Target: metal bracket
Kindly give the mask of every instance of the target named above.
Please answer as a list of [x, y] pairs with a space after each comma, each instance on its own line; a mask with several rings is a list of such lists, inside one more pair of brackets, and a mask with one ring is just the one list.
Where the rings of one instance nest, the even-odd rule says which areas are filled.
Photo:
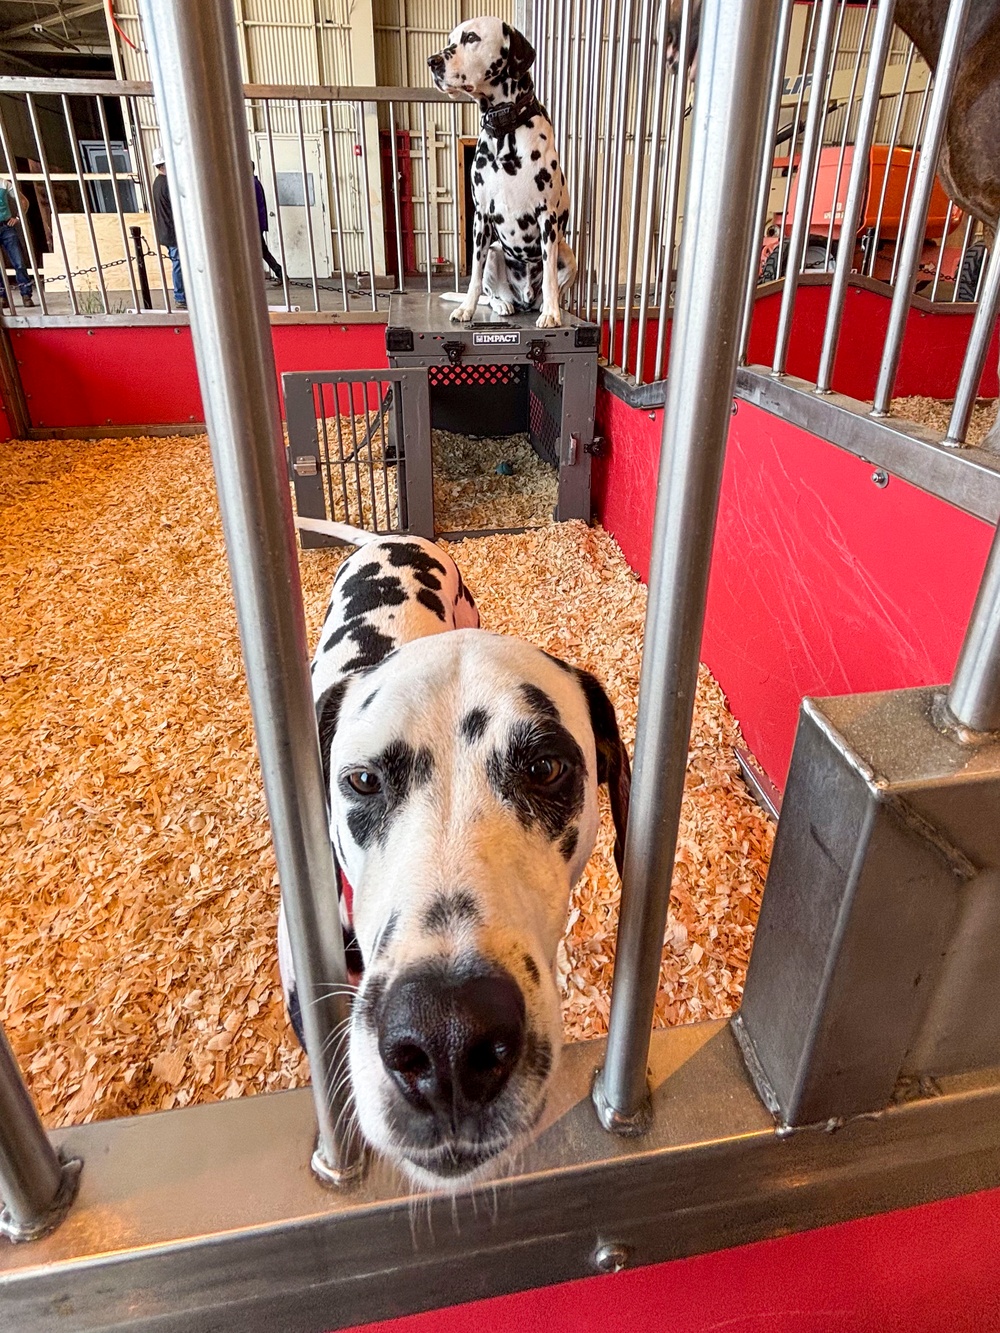
[[453, 366], [460, 365], [465, 349], [465, 344], [460, 341], [446, 341], [441, 345], [448, 358], [449, 363]]
[[318, 471], [317, 458], [313, 455], [301, 455], [295, 457], [292, 466], [293, 472], [300, 476], [316, 476]]
[[592, 457], [604, 457], [606, 454], [606, 439], [602, 436], [595, 436], [589, 443], [585, 445], [585, 452]]
[[526, 354], [529, 361], [533, 362], [536, 366], [540, 366], [546, 361], [548, 350], [548, 345], [545, 339], [532, 339], [529, 342]]

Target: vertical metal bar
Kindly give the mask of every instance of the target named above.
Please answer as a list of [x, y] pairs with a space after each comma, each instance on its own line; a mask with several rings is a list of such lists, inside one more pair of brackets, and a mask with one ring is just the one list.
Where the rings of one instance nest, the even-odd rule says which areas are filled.
[[[665, 57], [669, 0], [661, 0], [656, 39], [656, 75], [654, 84], [652, 107], [653, 118], [649, 153], [650, 169], [645, 212], [643, 250], [641, 266], [637, 320], [637, 346], [635, 372], [636, 385], [644, 383], [644, 356], [649, 308], [650, 282], [654, 233], [654, 222], [661, 149], [664, 101], [664, 87], [668, 65]], [[789, 6], [793, 0], [784, 0]]]
[[962, 271], [964, 265], [975, 221], [972, 215], [967, 215], [965, 228], [961, 250], [955, 272], [956, 276], [953, 285], [951, 301], [956, 304], [958, 296]]
[[[786, 175], [775, 277], [779, 278], [783, 275], [785, 264], [785, 236], [792, 181], [795, 175], [795, 154], [800, 135], [803, 131], [802, 110], [810, 62], [813, 53], [813, 39], [820, 5], [814, 3], [810, 7], [809, 23], [805, 33], [800, 57], [799, 86], [789, 142], [788, 155], [789, 166]], [[815, 87], [814, 78], [811, 86]]]
[[[932, 82], [928, 81], [921, 97], [914, 143], [912, 147], [905, 180], [903, 197], [900, 209], [900, 220], [906, 218], [910, 199], [915, 165], [922, 140], [929, 96]], [[890, 284], [895, 284], [899, 264], [900, 248], [897, 244], [894, 251], [889, 280]]]
[[[621, 366], [623, 373], [628, 374], [628, 355], [633, 309], [641, 210], [640, 206], [646, 148], [646, 126], [652, 23], [651, 0], [642, 0], [639, 21], [640, 35], [633, 143], [633, 165], [630, 206], [630, 222], [626, 259]], [[637, 364], [642, 355], [643, 333], [641, 324], [638, 328], [636, 355]]]
[[49, 314], [46, 300], [42, 275], [37, 262], [35, 250], [27, 224], [27, 214], [21, 199], [15, 158], [11, 150], [1, 98], [0, 100], [0, 148], [3, 154], [7, 170], [11, 178], [16, 209], [21, 229], [21, 235], [34, 277], [35, 288], [43, 314]]
[[[611, 213], [612, 149], [612, 137], [617, 137], [618, 127], [615, 114], [618, 98], [617, 91], [624, 61], [612, 61], [610, 48], [613, 38], [617, 40], [622, 0], [613, 0], [608, 39], [608, 55], [604, 93], [605, 97], [603, 109], [604, 149], [600, 206], [601, 223], [597, 259], [595, 310], [595, 322], [599, 325], [603, 324], [606, 289], [606, 264], [613, 218]], [[611, 360], [611, 347], [609, 341], [608, 353]]]
[[806, 215], [810, 225], [813, 213], [822, 151], [826, 134], [826, 128], [830, 115], [830, 108], [837, 61], [840, 51], [840, 43], [846, 9], [846, 0], [840, 0], [840, 8], [837, 18], [836, 28], [831, 47], [825, 84], [821, 123], [818, 146], [809, 185], [809, 203]]
[[25, 97], [30, 122], [34, 137], [52, 220], [64, 265], [71, 307], [74, 314], [79, 314], [79, 308], [60, 216], [55, 201], [45, 148], [38, 123], [34, 95], [29, 92]]
[[376, 285], [374, 239], [371, 200], [371, 187], [367, 138], [364, 120], [364, 103], [357, 102], [356, 111], [359, 140], [361, 145], [360, 166], [362, 185], [360, 195], [363, 203], [364, 213], [365, 234], [370, 282], [372, 311], [377, 310], [377, 292]]
[[[634, 0], [625, 0], [625, 11], [623, 25], [624, 56], [620, 61], [621, 76], [616, 117], [616, 137], [610, 229], [610, 246], [608, 280], [608, 363], [614, 364], [614, 339], [618, 308], [621, 237], [623, 222], [623, 204], [626, 127], [633, 60], [633, 18], [635, 11]], [[623, 347], [622, 362], [623, 371], [625, 358]]]
[[53, 1228], [67, 1210], [75, 1192], [81, 1165], [78, 1160], [62, 1162], [49, 1140], [30, 1095], [22, 1080], [16, 1060], [4, 1032], [0, 1027], [0, 1236], [13, 1240], [35, 1239]]
[[335, 225], [337, 239], [338, 257], [341, 278], [343, 311], [348, 312], [349, 304], [342, 208], [336, 151], [334, 102], [328, 100], [327, 105], [329, 132], [330, 175], [333, 190]]
[[[98, 285], [102, 300], [104, 313], [110, 313], [110, 307], [106, 288], [86, 182], [83, 178], [83, 167], [78, 146], [69, 98], [66, 94], [62, 94], [61, 99], [66, 126], [73, 157], [74, 169], [78, 178], [83, 210], [87, 225]], [[163, 268], [161, 256], [161, 274]], [[158, 246], [156, 254], [160, 254]], [[164, 288], [166, 283], [164, 276]]]
[[640, 693], [634, 782], [626, 843], [622, 898], [606, 1062], [595, 1084], [594, 1101], [604, 1127], [627, 1133], [643, 1128], [648, 1102], [646, 1070], [696, 686], [709, 567], [735, 373], [743, 291], [734, 274], [742, 275], [751, 250], [756, 199], [752, 181], [760, 156], [769, 85], [760, 75], [773, 51], [780, 0], [704, 0], [691, 132], [691, 151], [679, 268], [671, 371], [668, 379]]
[[1000, 527], [995, 536], [959, 657], [948, 698], [948, 708], [955, 719], [963, 726], [975, 731], [988, 732], [1000, 730]]
[[755, 240], [756, 248], [752, 254], [745, 288], [740, 347], [740, 361], [746, 361], [755, 303], [760, 261], [760, 248], [766, 223], [767, 206], [770, 196], [775, 150], [775, 140], [780, 112], [791, 26], [791, 21], [795, 0], [781, 0], [777, 41], [772, 68], [770, 99], [765, 125], [758, 183]]
[[957, 446], [965, 441], [997, 316], [1000, 311], [1000, 245], [995, 244], [987, 262], [984, 262], [985, 280], [962, 365], [953, 407], [944, 443]]
[[424, 207], [426, 259], [426, 288], [429, 294], [432, 289], [431, 213], [430, 208], [429, 159], [429, 147], [427, 127], [427, 108], [425, 103], [420, 103], [420, 122], [422, 145]]
[[594, 126], [594, 155], [585, 155], [586, 190], [581, 203], [581, 248], [583, 252], [586, 280], [582, 311], [586, 319], [591, 319], [596, 276], [595, 265], [596, 255], [594, 222], [597, 212], [599, 193], [599, 171], [601, 136], [601, 95], [604, 54], [605, 49], [604, 32], [607, 0], [597, 0], [597, 13], [589, 32], [588, 40], [591, 44], [590, 55], [590, 77], [588, 83], [588, 106], [591, 111], [586, 124]]
[[100, 123], [107, 159], [126, 265], [135, 308], [138, 309], [140, 304], [139, 296], [124, 216], [118, 174], [115, 167], [103, 98], [97, 97], [97, 104]]
[[[397, 267], [397, 291], [406, 292], [403, 254], [400, 184], [395, 103], [389, 102], [389, 113], [393, 179], [393, 203], [395, 223]], [[456, 233], [459, 225], [456, 220]], [[458, 275], [456, 270], [456, 287]]]
[[934, 303], [937, 299], [939, 286], [942, 272], [944, 256], [952, 218], [952, 214], [955, 206], [954, 202], [949, 196], [947, 203], [942, 231], [938, 249], [938, 256], [935, 268], [934, 278], [929, 299]]
[[900, 89], [896, 102], [887, 150], [887, 161], [881, 185], [879, 201], [867, 262], [868, 275], [873, 276], [879, 247], [880, 233], [892, 162], [897, 144], [907, 93], [907, 89], [915, 53], [915, 45], [910, 41], [908, 49]]
[[888, 328], [875, 393], [872, 415], [879, 416], [888, 413], [897, 372], [916, 270], [923, 245], [928, 211], [970, 4], [972, 0], [953, 0], [946, 20], [939, 59], [936, 69], [927, 129], [915, 182], [912, 203], [902, 241], [898, 276], [890, 311]]
[[662, 379], [665, 370], [666, 326], [671, 307], [670, 297], [683, 161], [683, 148], [688, 90], [688, 53], [690, 49], [693, 0], [683, 0], [681, 26], [679, 34], [676, 73], [673, 81], [670, 129], [670, 149], [661, 233], [662, 243], [662, 268], [659, 298], [659, 312], [653, 380]]
[[[582, 116], [585, 95], [589, 97], [589, 87], [585, 88], [582, 79], [584, 40], [584, 27], [583, 0], [575, 4], [573, 29], [574, 33], [573, 66], [571, 84], [570, 113], [567, 128], [567, 135], [570, 154], [570, 173], [571, 209], [569, 239], [570, 248], [577, 254], [579, 247], [582, 208], [581, 165], [582, 136], [581, 126], [588, 123]], [[574, 301], [578, 307], [580, 286], [578, 277]]]
[[381, 467], [385, 508], [385, 520], [386, 530], [392, 530], [392, 508], [389, 484], [389, 466], [387, 458], [389, 427], [389, 408], [392, 392], [392, 383], [379, 381], [378, 386], [379, 399], [378, 418], [378, 429], [381, 443], [382, 459]]
[[798, 174], [798, 184], [791, 236], [789, 240], [784, 286], [776, 336], [772, 373], [778, 375], [784, 374], [801, 265], [808, 237], [810, 221], [811, 184], [814, 169], [818, 162], [821, 138], [826, 117], [826, 106], [823, 94], [831, 52], [831, 41], [836, 0], [822, 0], [813, 70], [813, 78]]
[[270, 111], [270, 99], [264, 98], [262, 102], [271, 179], [274, 190], [276, 223], [282, 274], [282, 284], [286, 311], [291, 305], [290, 297], [288, 268], [281, 215], [281, 207], [278, 190], [274, 144]]
[[312, 205], [308, 185], [309, 174], [307, 164], [301, 99], [295, 99], [296, 121], [303, 188], [305, 219], [310, 261], [310, 270], [314, 301], [314, 310], [318, 312], [320, 308], [320, 302], [315, 250], [314, 231], [312, 217]]
[[453, 104], [451, 108], [452, 134], [452, 154], [454, 189], [453, 218], [453, 257], [455, 284], [456, 291], [460, 283], [460, 266], [461, 250], [460, 219], [461, 215], [459, 197], [460, 192], [464, 187], [464, 175], [460, 170], [460, 147], [459, 143], [458, 106]]
[[[143, 150], [143, 138], [136, 98], [121, 99], [128, 107], [133, 126], [131, 141], [135, 145], [134, 150], [145, 197], [145, 211], [152, 213], [152, 185], [149, 177]], [[173, 284], [168, 284], [161, 246], [156, 241], [154, 228], [154, 251], [159, 270], [166, 309], [169, 313], [171, 306], [169, 289]], [[99, 273], [103, 290], [103, 274]], [[90, 209], [85, 200], [85, 209]], [[105, 310], [109, 309], [105, 301]]]
[[155, 91], [164, 127], [164, 146], [175, 181], [183, 182], [186, 204], [177, 214], [195, 350], [213, 458], [255, 728], [296, 975], [320, 1138], [312, 1166], [324, 1180], [343, 1181], [356, 1170], [356, 1156], [341, 1129], [349, 1100], [345, 1081], [346, 972], [336, 884], [308, 663], [307, 640], [278, 401], [273, 349], [260, 260], [260, 238], [250, 181], [250, 165], [236, 36], [229, 7], [203, 4], [201, 0], [141, 0]]
[[857, 57], [854, 63], [850, 88], [847, 100], [843, 126], [841, 134], [833, 193], [833, 204], [831, 208], [824, 258], [824, 268], [828, 270], [833, 246], [833, 235], [837, 220], [837, 202], [839, 198], [843, 169], [860, 72], [865, 43], [867, 39], [873, 0], [867, 0], [865, 12], [861, 31], [859, 35]]
[[896, 0], [880, 0], [876, 17], [851, 166], [835, 269], [832, 281], [817, 380], [817, 389], [824, 393], [830, 390], [835, 359], [841, 331], [848, 281], [853, 266], [854, 248], [868, 186], [870, 149], [879, 109], [879, 95], [893, 35], [893, 25]]

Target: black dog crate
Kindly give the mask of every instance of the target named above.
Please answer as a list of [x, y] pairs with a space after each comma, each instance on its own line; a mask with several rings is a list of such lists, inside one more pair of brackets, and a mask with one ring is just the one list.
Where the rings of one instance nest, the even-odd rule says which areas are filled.
[[[436, 295], [408, 294], [392, 298], [386, 335], [388, 371], [300, 372], [284, 374], [290, 472], [299, 516], [336, 519], [378, 532], [409, 532], [429, 537], [468, 534], [435, 530], [432, 428], [472, 438], [528, 434], [533, 451], [559, 474], [555, 519], [589, 519], [599, 329], [565, 314], [560, 329], [538, 330], [535, 314], [496, 317], [488, 306], [480, 306], [473, 323], [451, 323], [452, 306]], [[303, 546], [329, 545], [333, 538], [302, 531]]]

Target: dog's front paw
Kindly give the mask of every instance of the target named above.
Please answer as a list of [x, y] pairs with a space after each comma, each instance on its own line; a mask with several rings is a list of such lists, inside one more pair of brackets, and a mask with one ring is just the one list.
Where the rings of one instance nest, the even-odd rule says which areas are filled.
[[494, 313], [500, 316], [508, 316], [514, 314], [514, 303], [495, 297], [490, 299], [490, 305]]
[[451, 313], [450, 317], [452, 321], [463, 322], [468, 322], [473, 319], [476, 309], [476, 303], [470, 304], [466, 301], [454, 309]]
[[552, 308], [543, 308], [536, 322], [536, 327], [541, 328], [556, 328], [561, 326], [561, 313], [558, 307]]

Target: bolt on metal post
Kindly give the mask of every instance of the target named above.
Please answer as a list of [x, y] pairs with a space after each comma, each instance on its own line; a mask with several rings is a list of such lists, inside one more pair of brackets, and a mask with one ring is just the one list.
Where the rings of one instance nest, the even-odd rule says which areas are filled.
[[345, 1136], [349, 1095], [343, 1074], [346, 1056], [346, 968], [309, 671], [305, 623], [278, 402], [275, 364], [260, 259], [260, 246], [235, 32], [229, 7], [195, 0], [142, 0], [172, 199], [256, 736], [295, 968], [319, 1134], [313, 1168], [324, 1181], [340, 1182], [358, 1171], [358, 1154]]
[[709, 567], [737, 360], [746, 269], [750, 262], [756, 209], [755, 175], [759, 162], [770, 82], [759, 73], [768, 67], [776, 36], [779, 0], [707, 0], [703, 5], [691, 134], [691, 159], [680, 261], [656, 510], [630, 819], [626, 843], [622, 902], [606, 1062], [594, 1085], [594, 1102], [604, 1127], [625, 1133], [642, 1130], [649, 1098], [646, 1070], [696, 687]]

